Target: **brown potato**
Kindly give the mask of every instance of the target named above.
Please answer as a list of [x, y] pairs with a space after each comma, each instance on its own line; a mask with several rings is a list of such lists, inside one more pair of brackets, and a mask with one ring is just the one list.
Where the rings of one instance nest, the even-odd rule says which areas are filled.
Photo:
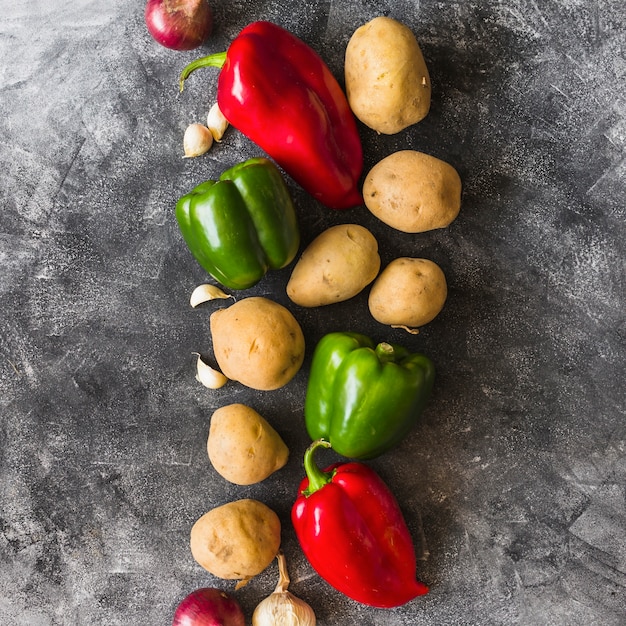
[[213, 348], [216, 361], [225, 376], [253, 389], [264, 390], [274, 390], [287, 384], [299, 370], [304, 360], [305, 342], [301, 327], [290, 311], [280, 304], [263, 297], [250, 297], [238, 301], [229, 307], [217, 310], [210, 317], [210, 327], [213, 343]]
[[364, 182], [363, 191], [365, 205], [378, 219], [395, 229], [409, 233], [417, 233], [447, 227], [458, 215], [461, 205], [461, 180], [456, 170], [449, 164], [435, 157], [412, 150], [403, 150], [391, 154], [380, 161], [368, 173]]
[[251, 485], [263, 480], [286, 464], [289, 456], [289, 450], [277, 431], [255, 410], [243, 404], [232, 404], [218, 408], [212, 415], [207, 442], [207, 450], [210, 461], [218, 473], [227, 480], [237, 485]]
[[190, 546], [193, 557], [200, 566], [219, 578], [242, 581], [238, 586], [242, 585], [261, 572], [272, 562], [279, 550], [281, 541], [281, 523], [276, 513], [266, 505], [254, 499], [242, 499], [219, 506], [206, 513], [196, 521], [191, 530]]
[[295, 303], [304, 307], [316, 307], [344, 301], [356, 295], [374, 280], [380, 268], [380, 260], [377, 241], [370, 231], [358, 224], [342, 224], [330, 228], [324, 231], [309, 244], [294, 267], [287, 288], [287, 295]]
[[447, 283], [444, 273], [436, 263], [427, 259], [401, 257], [394, 260], [385, 267], [373, 285], [369, 295], [368, 305], [371, 314], [379, 322], [386, 325], [410, 328], [416, 328], [431, 322], [441, 311], [447, 298]]
[[420, 47], [412, 31], [405, 25], [389, 17], [377, 17], [359, 28], [354, 32], [346, 48], [344, 68], [346, 92], [349, 103], [356, 117], [366, 125], [379, 133], [394, 134], [422, 120], [429, 113], [431, 98], [431, 83], [428, 70]]

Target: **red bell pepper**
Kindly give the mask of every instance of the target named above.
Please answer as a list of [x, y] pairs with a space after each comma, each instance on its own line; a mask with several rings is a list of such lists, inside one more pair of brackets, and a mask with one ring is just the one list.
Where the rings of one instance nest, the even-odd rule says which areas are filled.
[[198, 59], [185, 67], [180, 78], [181, 91], [188, 75], [199, 67], [222, 67], [218, 78], [217, 103], [227, 121], [259, 146], [272, 158], [300, 185], [323, 204], [334, 209], [346, 209], [364, 203], [357, 187], [363, 166], [362, 148], [356, 122], [343, 91], [322, 58], [310, 47], [290, 32], [270, 22], [258, 21], [249, 25], [233, 40], [226, 53], [219, 53]]
[[318, 574], [336, 589], [354, 600], [367, 605], [383, 608], [400, 606], [429, 591], [426, 585], [416, 580], [416, 558], [411, 536], [396, 499], [379, 476], [365, 464], [357, 462], [337, 463], [321, 471], [314, 462], [313, 454], [320, 446], [331, 447], [325, 440], [316, 440], [307, 450], [304, 457], [304, 465], [307, 476], [302, 482], [291, 515], [296, 534], [305, 555]]

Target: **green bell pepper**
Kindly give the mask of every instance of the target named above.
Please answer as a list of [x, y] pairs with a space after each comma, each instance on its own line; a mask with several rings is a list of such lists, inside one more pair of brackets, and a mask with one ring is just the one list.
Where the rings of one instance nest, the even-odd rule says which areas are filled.
[[324, 336], [317, 345], [313, 354], [305, 401], [305, 421], [307, 430], [312, 440], [326, 439], [337, 453], [349, 458], [370, 459], [379, 456], [393, 447], [409, 432], [423, 411], [433, 387], [435, 371], [432, 361], [423, 354], [411, 353], [403, 347], [388, 343], [375, 344], [369, 337], [353, 332], [334, 332]]
[[295, 209], [285, 182], [278, 168], [269, 159], [258, 157], [238, 164], [223, 173], [217, 181], [211, 180], [204, 182], [178, 200], [175, 213], [181, 233], [189, 249], [201, 266], [220, 283], [231, 289], [246, 289], [258, 283], [269, 269], [281, 269], [292, 261], [298, 250], [300, 238]]

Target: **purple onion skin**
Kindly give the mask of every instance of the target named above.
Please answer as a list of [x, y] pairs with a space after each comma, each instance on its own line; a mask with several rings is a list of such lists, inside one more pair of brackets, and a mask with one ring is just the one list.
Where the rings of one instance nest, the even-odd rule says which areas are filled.
[[180, 51], [191, 50], [200, 46], [211, 35], [213, 27], [213, 12], [207, 0], [148, 0], [145, 9], [145, 21], [149, 32], [158, 43], [167, 48]]
[[236, 600], [220, 589], [212, 588], [201, 588], [194, 591], [184, 598], [178, 606], [174, 615], [173, 626], [246, 626], [243, 612]]

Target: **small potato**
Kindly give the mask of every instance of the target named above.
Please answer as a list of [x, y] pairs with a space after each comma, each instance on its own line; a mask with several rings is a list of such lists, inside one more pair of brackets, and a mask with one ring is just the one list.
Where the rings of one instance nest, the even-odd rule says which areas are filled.
[[274, 390], [287, 384], [299, 370], [304, 360], [305, 342], [301, 327], [288, 309], [273, 301], [263, 297], [250, 297], [238, 301], [229, 307], [217, 310], [210, 317], [210, 327], [213, 343], [213, 348], [216, 361], [225, 376], [248, 387], [259, 390]]
[[191, 530], [190, 546], [193, 557], [200, 566], [219, 578], [240, 581], [239, 587], [261, 572], [272, 562], [279, 550], [281, 541], [281, 523], [276, 513], [266, 505], [254, 499], [242, 499], [219, 506], [206, 513], [196, 521]]
[[385, 267], [373, 285], [369, 295], [368, 305], [371, 314], [379, 322], [386, 325], [410, 328], [416, 328], [424, 325], [433, 320], [441, 311], [447, 298], [447, 285], [444, 273], [436, 263], [427, 259], [401, 257], [394, 260]]
[[370, 212], [383, 222], [395, 229], [409, 233], [417, 233], [447, 227], [459, 214], [461, 203], [461, 180], [456, 170], [449, 164], [435, 157], [414, 150], [402, 150], [385, 157], [372, 168], [366, 177], [363, 188], [364, 203]]
[[212, 415], [207, 443], [207, 450], [210, 461], [218, 473], [227, 480], [237, 485], [250, 485], [262, 481], [287, 463], [289, 451], [285, 443], [273, 427], [258, 413], [252, 408], [242, 404], [231, 404], [217, 409]]
[[380, 269], [380, 260], [377, 241], [368, 229], [356, 224], [346, 224], [332, 227], [323, 232], [309, 244], [296, 264], [287, 286], [287, 295], [295, 303], [304, 307], [317, 307], [347, 300], [360, 292], [375, 279]]
[[344, 68], [346, 92], [350, 106], [356, 117], [366, 125], [379, 133], [394, 134], [422, 120], [429, 113], [431, 98], [431, 83], [428, 70], [419, 45], [412, 31], [405, 25], [389, 17], [377, 17], [359, 28], [354, 32], [346, 48]]

